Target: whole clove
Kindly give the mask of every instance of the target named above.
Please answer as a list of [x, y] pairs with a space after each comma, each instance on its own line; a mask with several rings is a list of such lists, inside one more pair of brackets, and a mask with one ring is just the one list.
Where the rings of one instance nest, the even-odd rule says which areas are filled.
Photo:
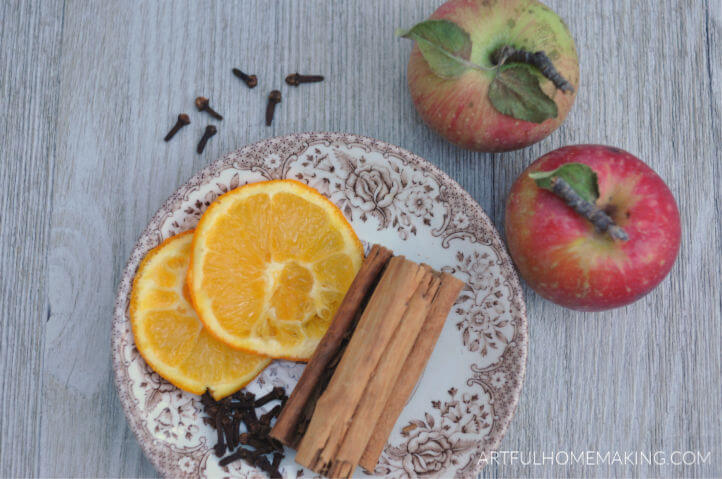
[[239, 443], [245, 445], [253, 447], [258, 451], [264, 454], [270, 453], [277, 449], [275, 445], [265, 438], [261, 436], [259, 436], [249, 433], [241, 433], [239, 436]]
[[191, 123], [188, 114], [182, 113], [178, 115], [176, 124], [174, 125], [164, 138], [164, 141], [167, 142], [183, 127]]
[[260, 433], [260, 425], [254, 408], [247, 408], [240, 411], [244, 422], [250, 432], [255, 433]]
[[221, 424], [226, 441], [226, 445], [228, 450], [233, 450], [238, 444], [234, 444], [234, 433], [232, 428], [232, 424], [233, 420], [232, 417], [224, 416], [221, 421]]
[[271, 470], [271, 464], [269, 460], [264, 456], [259, 456], [256, 460], [256, 466], [265, 472], [269, 473], [270, 476]]
[[278, 453], [274, 453], [270, 471], [269, 472], [271, 479], [281, 479], [282, 476], [279, 470], [280, 465], [282, 458], [283, 460], [283, 455]]
[[230, 437], [231, 449], [235, 449], [240, 443], [240, 427], [242, 422], [242, 418], [241, 414], [237, 411], [232, 413], [232, 418], [230, 426]]
[[205, 97], [197, 97], [195, 100], [195, 105], [199, 111], [205, 111], [211, 115], [214, 118], [218, 120], [223, 120], [223, 116], [221, 115], [209, 106], [209, 99]]
[[285, 82], [289, 85], [294, 86], [298, 86], [303, 83], [311, 83], [320, 82], [324, 80], [324, 76], [320, 75], [302, 75], [298, 73], [294, 73], [287, 76]]
[[269, 426], [272, 419], [277, 417], [280, 413], [282, 407], [281, 405], [277, 405], [268, 412], [262, 415], [258, 422], [264, 426]]
[[[223, 458], [218, 463], [223, 467], [237, 460], [243, 460], [250, 465], [264, 471], [272, 478], [282, 478], [279, 469], [283, 456], [283, 445], [278, 441], [270, 437], [271, 421], [278, 416], [287, 398], [284, 388], [276, 387], [266, 395], [256, 398], [254, 394], [246, 391], [240, 391], [219, 401], [215, 401], [207, 390], [201, 397], [201, 402], [208, 417], [204, 417], [204, 422], [216, 430], [217, 442], [213, 448], [216, 455]], [[259, 417], [255, 409], [273, 401], [281, 402]], [[241, 432], [242, 425], [246, 427], [246, 432]], [[228, 452], [227, 456], [221, 457]]]
[[217, 434], [217, 442], [214, 448], [215, 455], [220, 458], [226, 451], [226, 446], [225, 441], [224, 430], [222, 424], [222, 415], [219, 410], [219, 412], [215, 417], [215, 426]]
[[282, 400], [286, 396], [284, 388], [280, 387], [274, 387], [270, 392], [263, 396], [255, 400], [254, 406], [257, 408], [262, 406], [274, 400]]
[[233, 399], [237, 399], [243, 401], [249, 402], [253, 402], [255, 399], [255, 395], [252, 393], [245, 391], [239, 391], [232, 396]]
[[[219, 461], [219, 466], [224, 467], [233, 462], [237, 460], [242, 459], [250, 463], [255, 466], [255, 458], [250, 450], [242, 448], [227, 456]], [[253, 461], [253, 463], [250, 462]]]
[[281, 102], [281, 92], [278, 90], [272, 90], [269, 95], [265, 118], [266, 122], [266, 126], [271, 126], [273, 119], [276, 104]]
[[227, 407], [241, 409], [259, 407], [255, 405], [256, 401], [254, 394], [243, 391], [239, 391], [231, 396], [229, 401]]
[[232, 68], [232, 72], [236, 77], [240, 79], [251, 89], [257, 86], [257, 79], [256, 75], [249, 75], [237, 68]]
[[204, 134], [198, 144], [197, 149], [197, 153], [200, 154], [202, 153], [206, 145], [208, 140], [217, 133], [217, 128], [212, 125], [208, 125], [205, 130]]

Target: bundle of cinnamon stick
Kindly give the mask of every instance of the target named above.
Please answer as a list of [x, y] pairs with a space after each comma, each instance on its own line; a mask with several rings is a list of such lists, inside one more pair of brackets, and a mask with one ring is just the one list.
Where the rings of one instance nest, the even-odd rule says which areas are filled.
[[296, 462], [328, 477], [349, 478], [358, 464], [372, 473], [391, 432], [429, 358], [448, 314], [463, 286], [461, 281], [446, 273], [440, 273], [425, 265], [412, 262], [378, 245], [373, 245], [339, 308], [333, 321], [303, 373], [271, 432], [272, 437], [297, 450]]

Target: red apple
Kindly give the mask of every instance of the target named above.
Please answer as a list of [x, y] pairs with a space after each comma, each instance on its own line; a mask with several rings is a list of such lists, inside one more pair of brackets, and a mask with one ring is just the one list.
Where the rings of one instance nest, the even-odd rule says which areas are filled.
[[[521, 275], [536, 292], [555, 303], [578, 310], [597, 311], [623, 306], [637, 300], [655, 288], [669, 272], [675, 261], [680, 245], [680, 216], [674, 197], [664, 182], [651, 168], [634, 156], [620, 149], [596, 145], [578, 145], [564, 147], [544, 155], [528, 167], [514, 182], [506, 204], [505, 230], [510, 253]], [[540, 187], [532, 176], [541, 176], [538, 172], [549, 172], [569, 163], [588, 165], [598, 178], [598, 198], [594, 203], [627, 233], [628, 241], [614, 239], [607, 233], [601, 232], [554, 193]]]
[[[574, 42], [565, 24], [554, 12], [537, 0], [449, 0], [436, 10], [429, 19], [451, 21], [469, 35], [470, 45], [462, 45], [459, 39], [455, 44], [444, 31], [431, 31], [420, 39], [412, 30], [400, 34], [417, 42], [412, 51], [408, 65], [408, 84], [414, 105], [425, 122], [449, 141], [467, 149], [490, 152], [514, 150], [528, 146], [546, 137], [562, 124], [573, 104], [579, 84], [579, 64]], [[567, 80], [570, 87], [564, 91], [558, 88], [534, 66], [528, 68], [537, 82], [539, 92], [533, 92], [535, 86], [513, 79], [504, 86], [519, 104], [506, 106], [518, 114], [502, 113], [490, 99], [490, 87], [501, 71], [494, 56], [504, 44], [530, 52], [544, 52], [560, 75]], [[429, 49], [440, 45], [447, 50], [444, 54], [461, 57], [460, 64], [469, 68], [448, 72], [429, 61]], [[522, 110], [541, 106], [533, 104], [540, 92], [551, 104], [541, 105], [544, 109], [551, 107], [552, 111], [543, 116], [524, 114]], [[519, 66], [517, 61], [508, 61], [501, 66]]]

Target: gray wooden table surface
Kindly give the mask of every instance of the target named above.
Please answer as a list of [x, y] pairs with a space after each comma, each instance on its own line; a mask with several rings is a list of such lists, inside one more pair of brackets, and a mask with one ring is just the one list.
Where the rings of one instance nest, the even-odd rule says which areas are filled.
[[[629, 307], [598, 314], [575, 313], [547, 302], [526, 288], [531, 341], [527, 374], [519, 408], [500, 448], [539, 455], [556, 451], [698, 451], [712, 454], [694, 465], [495, 465], [482, 471], [487, 476], [722, 476], [721, 296], [720, 151], [722, 140], [722, 5], [721, 1], [560, 0], [548, 1], [569, 25], [580, 52], [582, 79], [576, 103], [565, 124], [549, 138], [525, 150], [504, 154], [478, 154], [453, 147], [424, 126], [415, 112], [406, 88], [405, 65], [412, 43], [393, 38], [394, 29], [425, 19], [441, 1], [144, 1], [6, 0], [0, 2], [0, 343], [0, 476], [156, 476], [128, 427], [115, 392], [110, 359], [110, 328], [114, 297], [121, 271], [138, 235], [164, 199], [195, 172], [228, 151], [261, 139], [292, 132], [330, 130], [368, 135], [402, 146], [438, 165], [472, 194], [501, 230], [505, 196], [514, 178], [537, 156], [567, 143], [603, 143], [629, 150], [650, 164], [668, 183], [680, 206], [684, 228], [681, 253], [669, 277], [651, 294]], [[204, 126], [197, 122], [168, 145], [160, 140], [179, 112], [192, 110], [194, 97], [204, 94], [227, 116], [202, 156], [192, 150]], [[279, 107], [273, 127], [262, 126], [267, 90], [281, 86], [287, 72], [325, 73], [326, 82], [287, 95]], [[258, 74], [261, 86], [251, 92], [229, 73], [233, 65]]]

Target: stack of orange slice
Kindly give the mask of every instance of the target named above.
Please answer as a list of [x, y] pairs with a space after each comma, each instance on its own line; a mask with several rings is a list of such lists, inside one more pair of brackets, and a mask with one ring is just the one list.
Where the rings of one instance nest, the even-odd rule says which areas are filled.
[[131, 296], [130, 318], [138, 350], [154, 370], [181, 389], [200, 394], [208, 388], [217, 400], [245, 386], [274, 358], [308, 360], [323, 336], [363, 260], [363, 249], [355, 233], [338, 208], [314, 189], [293, 180], [276, 180], [247, 185], [219, 197], [206, 211], [195, 230], [170, 238], [147, 254], [136, 275]]

